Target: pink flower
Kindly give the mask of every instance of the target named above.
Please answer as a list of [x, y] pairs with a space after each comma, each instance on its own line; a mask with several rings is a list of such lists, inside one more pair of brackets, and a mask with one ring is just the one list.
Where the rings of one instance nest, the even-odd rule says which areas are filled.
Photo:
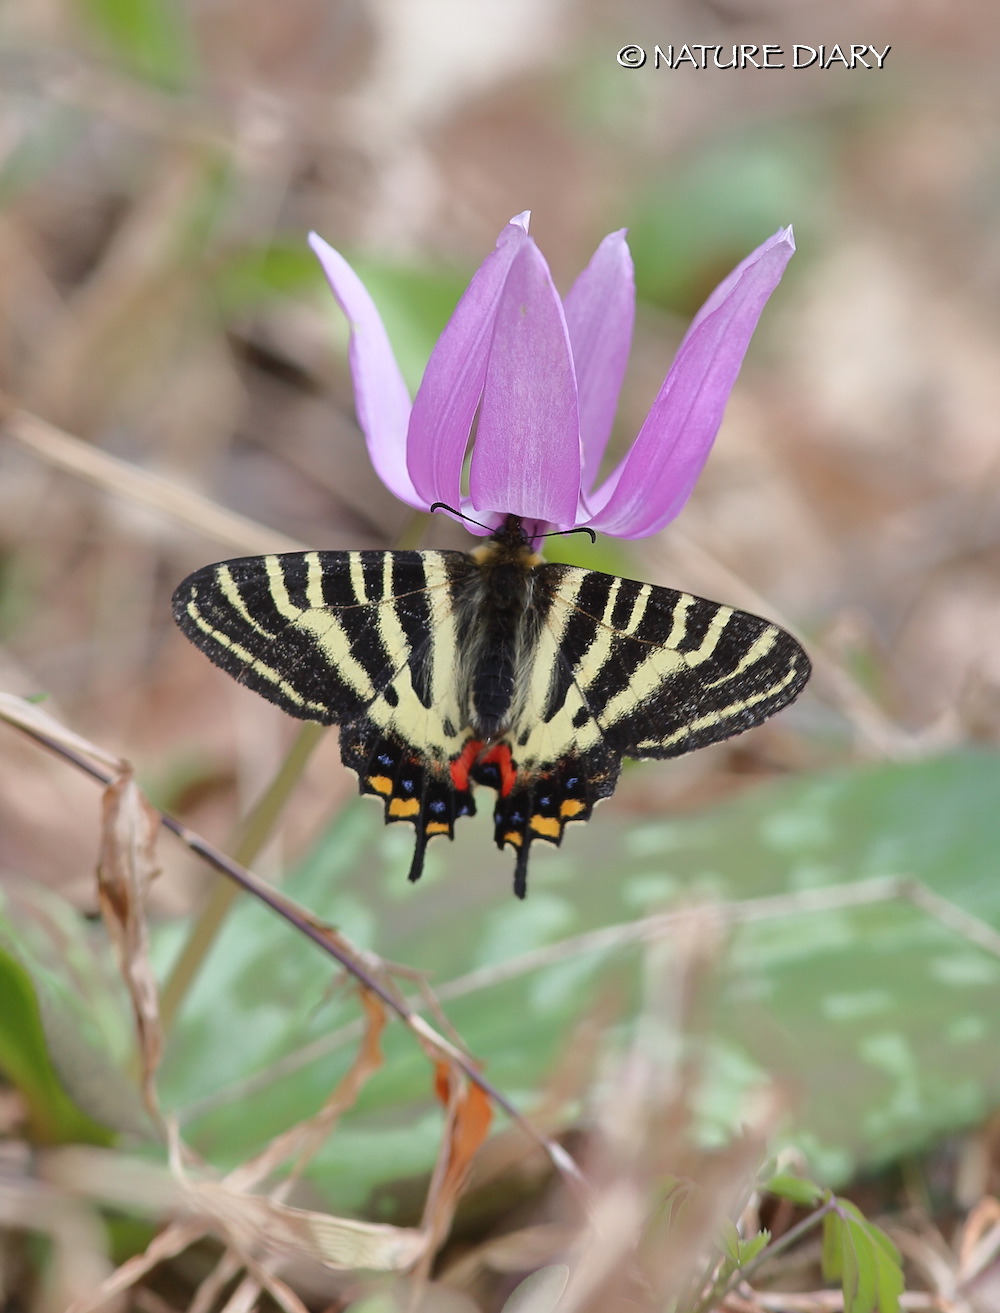
[[[755, 250], [722, 281], [696, 315], [631, 450], [605, 480], [594, 485], [611, 430], [631, 343], [635, 300], [633, 268], [623, 229], [606, 237], [564, 300], [556, 292], [547, 263], [528, 233], [528, 214], [521, 214], [502, 230], [495, 249], [476, 272], [433, 350], [412, 404], [378, 311], [356, 274], [338, 253], [314, 233], [309, 241], [351, 326], [350, 359], [358, 416], [376, 473], [399, 499], [422, 511], [441, 501], [490, 527], [469, 532], [492, 532], [510, 513], [522, 517], [527, 535], [584, 526], [626, 539], [656, 533], [681, 511], [704, 465], [758, 318], [795, 248], [791, 228], [781, 230]], [[462, 491], [463, 464], [476, 418], [467, 494]]]

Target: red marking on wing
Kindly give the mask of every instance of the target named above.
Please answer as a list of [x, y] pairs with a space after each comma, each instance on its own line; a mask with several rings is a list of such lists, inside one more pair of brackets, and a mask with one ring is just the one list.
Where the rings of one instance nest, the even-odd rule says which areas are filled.
[[511, 792], [514, 786], [516, 778], [516, 771], [512, 762], [510, 748], [507, 743], [501, 742], [489, 750], [481, 760], [483, 765], [496, 764], [500, 774], [500, 786], [498, 793], [500, 797], [507, 797]]
[[455, 789], [461, 792], [467, 792], [470, 787], [469, 774], [484, 746], [481, 741], [470, 739], [465, 744], [459, 757], [450, 763], [450, 773]]

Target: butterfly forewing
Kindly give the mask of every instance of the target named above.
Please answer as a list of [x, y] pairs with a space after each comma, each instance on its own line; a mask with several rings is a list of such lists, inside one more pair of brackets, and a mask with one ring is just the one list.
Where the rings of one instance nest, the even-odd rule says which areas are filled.
[[683, 592], [569, 567], [545, 566], [552, 597], [546, 624], [548, 646], [565, 664], [546, 706], [531, 708], [526, 719], [536, 726], [525, 746], [530, 755], [535, 740], [540, 755], [551, 756], [561, 736], [565, 750], [585, 752], [599, 743], [624, 756], [643, 758], [676, 756], [739, 733], [762, 722], [794, 698], [809, 676], [809, 660], [794, 638], [766, 620]]
[[417, 669], [420, 692], [426, 697], [421, 655], [446, 628], [450, 616], [448, 558], [465, 561], [461, 553], [307, 552], [240, 559], [207, 567], [188, 577], [174, 595], [174, 615], [182, 631], [223, 670], [297, 717], [332, 724], [352, 719], [374, 703], [405, 670]]

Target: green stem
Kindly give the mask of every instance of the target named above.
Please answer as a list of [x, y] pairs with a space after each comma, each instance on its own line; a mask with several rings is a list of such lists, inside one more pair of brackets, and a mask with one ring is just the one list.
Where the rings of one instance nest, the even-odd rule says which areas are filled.
[[[302, 726], [282, 764], [264, 794], [239, 826], [231, 846], [231, 855], [241, 866], [249, 866], [268, 840], [280, 814], [322, 735], [323, 727], [308, 721]], [[220, 879], [215, 881], [210, 897], [196, 919], [186, 942], [165, 983], [160, 1000], [160, 1017], [165, 1033], [169, 1030], [191, 985], [196, 977], [239, 890], [235, 884]]]

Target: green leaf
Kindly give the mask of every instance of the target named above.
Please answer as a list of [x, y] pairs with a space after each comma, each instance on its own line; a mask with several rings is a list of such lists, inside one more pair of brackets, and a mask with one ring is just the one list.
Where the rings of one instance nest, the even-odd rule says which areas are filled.
[[128, 71], [148, 81], [172, 90], [182, 89], [193, 81], [195, 63], [193, 35], [187, 21], [186, 6], [169, 0], [75, 0], [80, 14]]
[[899, 1299], [904, 1285], [899, 1252], [885, 1233], [863, 1216], [854, 1204], [838, 1198], [833, 1210], [824, 1216], [823, 1233], [822, 1268], [825, 1279], [839, 1281], [843, 1292], [845, 1313], [899, 1313]]
[[771, 1233], [763, 1229], [748, 1240], [740, 1240], [737, 1252], [737, 1262], [739, 1266], [743, 1267], [759, 1255], [769, 1243], [771, 1239]]
[[803, 1207], [811, 1208], [816, 1207], [821, 1203], [826, 1193], [821, 1187], [809, 1180], [787, 1173], [779, 1173], [764, 1181], [762, 1188], [770, 1193], [787, 1199]]
[[732, 1269], [744, 1266], [760, 1253], [771, 1239], [769, 1231], [760, 1231], [748, 1240], [744, 1240], [732, 1220], [727, 1218], [723, 1222], [719, 1239], [724, 1254]]
[[0, 1013], [0, 1069], [21, 1094], [28, 1110], [29, 1132], [34, 1140], [45, 1143], [76, 1141], [109, 1143], [118, 1129], [140, 1134], [148, 1129], [133, 1082], [123, 1073], [124, 1048], [131, 1033], [131, 1020], [124, 1002], [103, 970], [97, 954], [108, 951], [102, 941], [92, 944], [84, 918], [55, 894], [39, 886], [0, 891]]

